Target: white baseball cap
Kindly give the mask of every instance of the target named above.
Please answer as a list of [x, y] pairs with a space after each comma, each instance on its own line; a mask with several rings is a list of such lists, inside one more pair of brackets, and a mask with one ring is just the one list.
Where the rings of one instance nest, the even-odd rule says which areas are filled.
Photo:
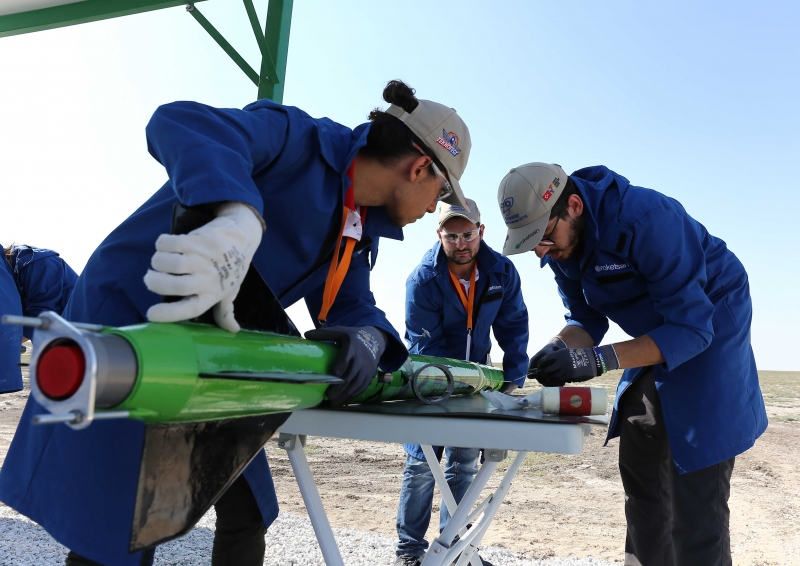
[[498, 203], [508, 230], [502, 253], [505, 256], [531, 251], [538, 245], [542, 238], [550, 217], [551, 210], [561, 194], [567, 182], [568, 176], [559, 165], [535, 162], [522, 165], [512, 169], [501, 181], [498, 191]]
[[410, 114], [393, 103], [385, 112], [400, 119], [413, 133], [417, 135], [434, 154], [437, 159], [446, 169], [449, 181], [454, 193], [443, 201], [448, 203], [466, 207], [465, 199], [459, 183], [467, 164], [471, 147], [471, 138], [466, 125], [453, 108], [428, 100], [420, 99], [417, 107]]
[[440, 229], [450, 219], [454, 217], [462, 217], [475, 224], [480, 226], [480, 212], [474, 200], [470, 199], [466, 199], [467, 209], [459, 205], [444, 203], [441, 204], [439, 210], [438, 224]]

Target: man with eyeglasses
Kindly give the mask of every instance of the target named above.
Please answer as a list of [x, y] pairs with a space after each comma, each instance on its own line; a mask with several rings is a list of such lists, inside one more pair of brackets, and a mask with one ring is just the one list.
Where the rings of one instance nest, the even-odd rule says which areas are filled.
[[[619, 466], [625, 494], [626, 527], [625, 566], [727, 566], [731, 565], [728, 498], [735, 456], [750, 448], [768, 425], [750, 341], [752, 311], [748, 280], [744, 267], [723, 241], [711, 235], [677, 201], [657, 192], [631, 185], [627, 179], [602, 166], [584, 168], [568, 176], [558, 164], [531, 163], [512, 169], [499, 185], [498, 202], [509, 232], [502, 253], [508, 255], [532, 251], [553, 271], [566, 312], [567, 325], [530, 360], [530, 375], [547, 387], [586, 381], [613, 369], [623, 369], [607, 440], [620, 436]], [[600, 346], [610, 319], [634, 339]]]
[[[480, 213], [474, 200], [466, 199], [467, 208], [452, 204], [441, 204], [439, 212], [438, 242], [430, 249], [407, 279], [406, 310], [406, 337], [412, 353], [453, 358], [486, 363], [491, 349], [490, 328], [504, 353], [503, 364], [506, 381], [501, 391], [509, 392], [524, 384], [527, 371], [528, 313], [521, 294], [519, 274], [511, 262], [490, 248], [483, 239], [484, 227], [480, 222]], [[413, 566], [429, 546], [425, 536], [431, 517], [434, 482], [430, 467], [419, 445], [406, 444], [407, 459], [402, 482], [397, 519], [397, 566]], [[480, 449], [435, 446], [437, 457], [446, 454], [445, 478], [458, 504], [477, 473]], [[450, 517], [446, 506], [441, 503], [439, 531], [444, 529]]]

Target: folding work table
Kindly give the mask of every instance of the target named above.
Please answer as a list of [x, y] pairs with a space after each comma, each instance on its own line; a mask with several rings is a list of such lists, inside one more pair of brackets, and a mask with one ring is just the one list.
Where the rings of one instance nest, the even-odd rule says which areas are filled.
[[[428, 462], [437, 462], [432, 446], [447, 446], [480, 448], [484, 449], [484, 462], [461, 502], [456, 505], [440, 465], [430, 465], [434, 478], [452, 518], [444, 531], [432, 543], [422, 561], [422, 566], [446, 566], [458, 559], [455, 566], [480, 565], [476, 550], [511, 485], [513, 479], [528, 451], [573, 454], [582, 452], [585, 437], [589, 435], [591, 425], [607, 425], [607, 416], [575, 417], [542, 415], [539, 409], [497, 410], [480, 395], [462, 397], [452, 397], [443, 403], [431, 405], [415, 400], [398, 401], [333, 408], [308, 409], [294, 412], [280, 429], [279, 446], [286, 449], [327, 566], [344, 566], [304, 451], [306, 436], [316, 436], [371, 441], [421, 444]], [[518, 452], [497, 489], [473, 509], [496, 466], [507, 457], [508, 450]]]

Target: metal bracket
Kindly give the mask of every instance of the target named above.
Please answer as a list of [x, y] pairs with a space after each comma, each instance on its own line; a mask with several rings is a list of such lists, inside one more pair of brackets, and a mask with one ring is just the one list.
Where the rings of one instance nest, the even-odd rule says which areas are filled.
[[485, 460], [492, 462], [501, 462], [507, 458], [508, 454], [508, 450], [488, 449], [484, 449], [484, 456]]
[[295, 449], [298, 438], [302, 447], [305, 448], [307, 435], [299, 435], [284, 433], [280, 433], [278, 439], [278, 447], [286, 450], [290, 451]]

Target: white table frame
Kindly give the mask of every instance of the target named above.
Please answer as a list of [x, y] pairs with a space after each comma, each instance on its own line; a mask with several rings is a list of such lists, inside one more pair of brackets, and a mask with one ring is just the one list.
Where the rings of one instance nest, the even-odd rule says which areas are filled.
[[[448, 566], [461, 554], [456, 566], [480, 566], [476, 550], [508, 491], [514, 477], [529, 451], [574, 454], [582, 452], [585, 437], [589, 435], [591, 425], [583, 423], [548, 423], [487, 418], [470, 418], [447, 416], [406, 415], [323, 409], [295, 411], [280, 429], [279, 446], [286, 450], [324, 558], [326, 566], [345, 566], [342, 559], [304, 451], [306, 436], [314, 436], [373, 441], [421, 444], [428, 463], [437, 461], [432, 446], [455, 446], [469, 448], [483, 448], [485, 460], [460, 503], [456, 504], [440, 466], [429, 466], [452, 518], [446, 528], [431, 544], [421, 563], [422, 566]], [[499, 463], [505, 459], [508, 451], [518, 451], [517, 455], [495, 491], [487, 497], [472, 511], [488, 481]]]

